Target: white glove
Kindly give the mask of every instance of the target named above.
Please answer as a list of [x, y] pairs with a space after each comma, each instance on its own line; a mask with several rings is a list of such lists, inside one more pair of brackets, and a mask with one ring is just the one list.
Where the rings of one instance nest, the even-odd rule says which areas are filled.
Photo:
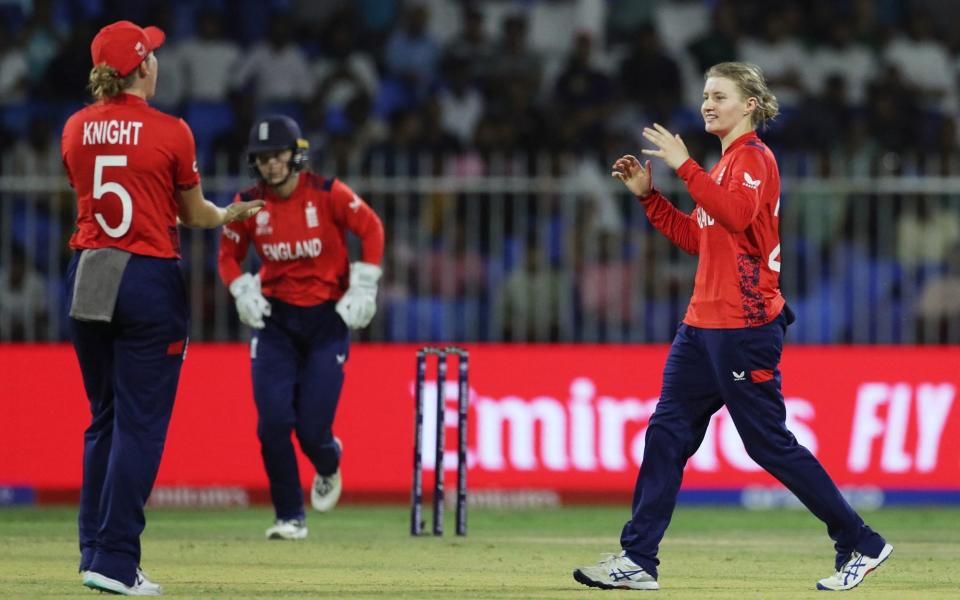
[[353, 262], [350, 267], [350, 281], [349, 286], [342, 298], [337, 302], [335, 310], [350, 329], [357, 329], [365, 327], [370, 323], [376, 312], [376, 297], [378, 286], [378, 281], [382, 273], [381, 267], [373, 264], [361, 262]]
[[249, 273], [245, 273], [230, 283], [229, 290], [235, 299], [236, 308], [241, 322], [255, 329], [263, 329], [265, 325], [263, 317], [271, 315], [271, 306], [261, 293], [261, 284], [259, 274], [255, 276]]

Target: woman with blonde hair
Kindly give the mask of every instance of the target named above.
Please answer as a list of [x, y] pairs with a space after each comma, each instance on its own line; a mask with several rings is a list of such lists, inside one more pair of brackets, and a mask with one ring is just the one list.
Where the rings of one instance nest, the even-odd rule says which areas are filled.
[[67, 272], [68, 325], [90, 405], [91, 421], [84, 435], [83, 474], [79, 514], [80, 570], [86, 587], [123, 595], [160, 595], [161, 587], [147, 579], [140, 568], [140, 535], [145, 527], [144, 508], [157, 474], [187, 342], [189, 307], [179, 261], [178, 221], [189, 227], [211, 228], [252, 216], [264, 202], [256, 200], [221, 208], [206, 200], [201, 189], [192, 133], [185, 122], [151, 108], [146, 102], [156, 91], [158, 63], [153, 51], [163, 44], [165, 33], [156, 27], [142, 28], [126, 20], [103, 27], [91, 42], [92, 67], [88, 86], [96, 102], [71, 115], [64, 127], [61, 143], [63, 162], [78, 199], [76, 230], [68, 243], [75, 252]]
[[794, 318], [779, 289], [780, 257], [779, 225], [780, 181], [776, 158], [754, 131], [776, 116], [779, 108], [758, 66], [730, 61], [715, 65], [706, 72], [701, 112], [706, 131], [720, 138], [722, 158], [708, 173], [690, 157], [682, 139], [659, 124], [644, 129], [644, 137], [657, 148], [642, 150], [643, 154], [663, 160], [684, 182], [697, 207], [688, 215], [678, 210], [653, 185], [650, 164], [628, 154], [615, 161], [612, 172], [641, 202], [652, 225], [676, 245], [699, 259], [694, 289], [683, 323], [679, 326], [665, 365], [660, 399], [646, 431], [644, 453], [634, 492], [631, 517], [621, 532], [621, 552], [595, 565], [575, 569], [574, 578], [584, 585], [602, 588], [659, 589], [657, 550], [674, 510], [686, 462], [699, 448], [713, 414], [725, 405], [750, 457], [787, 487], [824, 524], [836, 547], [835, 574], [818, 581], [817, 590], [850, 590], [889, 556], [893, 548], [850, 507], [818, 460], [788, 431], [779, 365], [784, 335]]

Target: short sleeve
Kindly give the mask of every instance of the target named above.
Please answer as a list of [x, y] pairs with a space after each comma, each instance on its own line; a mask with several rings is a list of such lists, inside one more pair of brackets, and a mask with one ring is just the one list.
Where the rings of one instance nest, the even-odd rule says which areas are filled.
[[190, 128], [184, 120], [178, 118], [177, 123], [178, 130], [175, 143], [175, 182], [178, 189], [183, 190], [195, 187], [200, 183], [200, 178], [196, 154], [196, 149], [194, 137]]

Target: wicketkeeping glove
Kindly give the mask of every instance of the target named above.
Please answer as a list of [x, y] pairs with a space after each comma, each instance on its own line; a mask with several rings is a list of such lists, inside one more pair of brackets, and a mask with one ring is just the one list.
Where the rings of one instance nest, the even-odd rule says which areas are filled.
[[350, 281], [349, 286], [344, 295], [336, 304], [336, 311], [350, 329], [357, 329], [365, 327], [370, 323], [376, 312], [376, 297], [378, 285], [382, 272], [380, 267], [373, 264], [361, 262], [353, 262], [350, 267]]
[[255, 329], [263, 329], [265, 325], [263, 317], [271, 315], [271, 306], [261, 292], [261, 284], [259, 275], [255, 276], [249, 273], [245, 273], [230, 283], [229, 289], [235, 300], [237, 311], [241, 322]]

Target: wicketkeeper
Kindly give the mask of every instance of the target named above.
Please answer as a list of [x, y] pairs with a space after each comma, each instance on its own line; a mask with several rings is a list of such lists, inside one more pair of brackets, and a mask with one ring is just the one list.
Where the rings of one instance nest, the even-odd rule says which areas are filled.
[[[219, 274], [235, 299], [240, 321], [254, 329], [250, 345], [254, 399], [258, 413], [258, 434], [277, 522], [266, 530], [268, 539], [303, 539], [306, 535], [304, 501], [291, 432], [295, 432], [301, 448], [316, 469], [311, 491], [311, 504], [317, 511], [330, 511], [341, 495], [340, 457], [342, 448], [332, 429], [349, 353], [349, 329], [365, 328], [374, 317], [384, 244], [383, 226], [377, 214], [342, 181], [305, 171], [309, 147], [294, 119], [284, 116], [269, 116], [256, 122], [249, 133], [248, 163], [259, 182], [236, 195], [235, 202], [263, 199], [266, 204], [255, 219], [223, 229], [219, 254]], [[240, 265], [252, 243], [263, 265], [257, 274], [243, 272]], [[362, 258], [350, 264], [345, 237], [349, 229], [362, 243]]]

